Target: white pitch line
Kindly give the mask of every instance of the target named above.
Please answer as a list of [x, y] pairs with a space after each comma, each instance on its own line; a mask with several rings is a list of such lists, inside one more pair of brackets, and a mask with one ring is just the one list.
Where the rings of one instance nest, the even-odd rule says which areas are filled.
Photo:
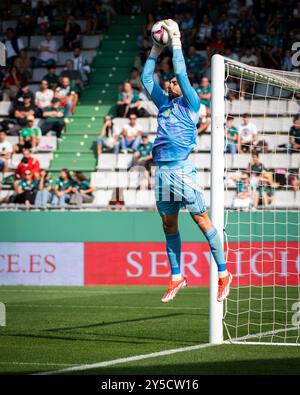
[[162, 351], [134, 356], [122, 358], [90, 364], [80, 365], [76, 366], [72, 366], [67, 368], [54, 371], [43, 372], [34, 374], [35, 375], [54, 375], [62, 373], [66, 373], [78, 371], [83, 371], [97, 368], [101, 368], [129, 362], [137, 361], [164, 356], [168, 356], [173, 354], [192, 351], [196, 350], [203, 349], [214, 346], [217, 344], [204, 343], [204, 344], [197, 345], [184, 347]]
[[76, 366], [75, 364], [59, 363], [52, 363], [34, 362], [21, 362], [7, 361], [5, 362], [0, 362], [0, 365], [31, 365], [48, 366]]
[[[271, 334], [277, 333], [281, 332], [285, 330], [294, 330], [298, 328], [288, 328], [286, 329], [279, 329], [275, 331], [266, 332], [262, 334], [260, 333], [250, 335], [230, 340], [225, 341], [220, 344], [216, 344], [206, 343], [198, 345], [184, 347], [180, 348], [145, 354], [129, 357], [122, 358], [90, 364], [78, 365], [71, 365], [66, 368], [54, 371], [43, 372], [34, 374], [35, 375], [54, 375], [62, 373], [66, 373], [78, 371], [82, 371], [111, 366], [124, 363], [149, 359], [164, 356], [168, 356], [173, 354], [192, 351], [196, 350], [203, 349], [214, 346], [227, 345], [235, 345], [233, 344], [247, 345], [251, 346], [253, 344], [241, 341], [246, 338], [249, 339], [257, 337], [260, 335], [267, 336]], [[276, 343], [260, 342], [255, 342], [256, 345], [274, 346], [295, 345], [299, 346], [299, 343], [293, 344]]]
[[175, 310], [204, 310], [208, 309], [204, 307], [185, 307], [163, 306], [136, 306], [108, 305], [103, 306], [99, 305], [88, 306], [78, 305], [56, 305], [34, 304], [19, 304], [9, 303], [5, 305], [8, 307], [37, 308], [59, 308], [92, 309], [141, 309], [152, 310], [150, 309], [164, 310], [168, 309]]

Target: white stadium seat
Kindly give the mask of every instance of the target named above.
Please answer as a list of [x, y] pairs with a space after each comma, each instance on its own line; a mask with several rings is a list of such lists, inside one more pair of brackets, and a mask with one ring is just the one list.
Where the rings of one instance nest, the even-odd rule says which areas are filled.
[[235, 154], [237, 155], [233, 155], [233, 160], [232, 167], [238, 169], [245, 169], [248, 165], [251, 159], [251, 158], [250, 154]]
[[113, 190], [100, 190], [95, 192], [94, 191], [94, 196], [93, 205], [101, 206], [106, 207], [108, 206], [113, 194]]
[[99, 156], [98, 159], [97, 169], [102, 170], [113, 170], [116, 168], [117, 162], [117, 155], [115, 154], [103, 154]]
[[279, 191], [275, 191], [274, 197], [273, 206], [279, 208], [289, 208], [295, 206], [296, 202], [295, 201], [295, 193], [292, 191], [283, 191], [277, 190]]
[[267, 103], [268, 107], [267, 112], [267, 114], [278, 115], [282, 115], [288, 113], [288, 109], [287, 105], [288, 101], [284, 100], [269, 100]]
[[133, 158], [133, 154], [119, 154], [117, 160], [117, 169], [123, 169], [121, 170], [128, 169], [129, 167], [132, 163]]
[[300, 112], [300, 102], [295, 100], [291, 100], [289, 101], [288, 102], [288, 113], [293, 116]]
[[7, 116], [9, 115], [9, 111], [11, 104], [11, 102], [9, 101], [1, 101], [0, 104], [0, 116]]
[[136, 206], [137, 208], [150, 207], [154, 207], [156, 203], [155, 200], [155, 194], [154, 190], [140, 190], [136, 191]]
[[86, 35], [82, 37], [82, 48], [98, 48], [100, 44], [101, 36], [99, 35], [89, 36]]
[[129, 208], [136, 208], [136, 190], [124, 190], [123, 192], [124, 202], [125, 206]]
[[296, 153], [291, 155], [291, 161], [290, 166], [291, 168], [295, 168], [299, 169], [300, 167], [300, 153]]

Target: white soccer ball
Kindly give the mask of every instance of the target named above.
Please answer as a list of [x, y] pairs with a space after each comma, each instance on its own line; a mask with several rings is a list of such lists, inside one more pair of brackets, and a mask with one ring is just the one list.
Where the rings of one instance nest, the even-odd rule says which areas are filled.
[[164, 21], [157, 21], [153, 26], [151, 30], [151, 36], [153, 41], [157, 44], [161, 46], [164, 46], [168, 44], [169, 42], [169, 36], [167, 31], [161, 26], [163, 22]]

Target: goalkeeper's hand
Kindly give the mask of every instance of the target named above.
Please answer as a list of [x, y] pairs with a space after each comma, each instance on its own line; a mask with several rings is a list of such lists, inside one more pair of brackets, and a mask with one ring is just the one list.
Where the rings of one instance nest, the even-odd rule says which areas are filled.
[[161, 53], [164, 48], [164, 47], [159, 45], [154, 42], [153, 43], [153, 47], [152, 45], [151, 51], [149, 56], [153, 57], [157, 59]]
[[171, 41], [172, 47], [177, 47], [181, 48], [180, 32], [178, 24], [174, 20], [170, 19], [165, 19], [161, 25], [168, 33]]

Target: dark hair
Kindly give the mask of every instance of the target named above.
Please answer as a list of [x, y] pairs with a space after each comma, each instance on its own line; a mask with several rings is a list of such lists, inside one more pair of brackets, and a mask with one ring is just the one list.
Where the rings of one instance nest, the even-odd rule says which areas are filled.
[[249, 113], [245, 113], [241, 116], [244, 118], [250, 118], [251, 117]]
[[259, 152], [255, 150], [253, 150], [251, 154], [252, 156], [255, 155], [258, 157], [259, 157]]
[[74, 175], [74, 178], [77, 178], [80, 182], [84, 181], [88, 181], [88, 177], [87, 179], [82, 171], [76, 171]]
[[69, 169], [65, 168], [63, 168], [62, 167], [61, 172], [65, 172], [68, 178], [68, 179], [72, 180], [72, 177], [70, 172]]
[[27, 80], [22, 80], [20, 84], [20, 87], [23, 88], [29, 86], [29, 84]]
[[232, 115], [228, 115], [227, 118], [227, 120], [234, 120], [234, 117]]

